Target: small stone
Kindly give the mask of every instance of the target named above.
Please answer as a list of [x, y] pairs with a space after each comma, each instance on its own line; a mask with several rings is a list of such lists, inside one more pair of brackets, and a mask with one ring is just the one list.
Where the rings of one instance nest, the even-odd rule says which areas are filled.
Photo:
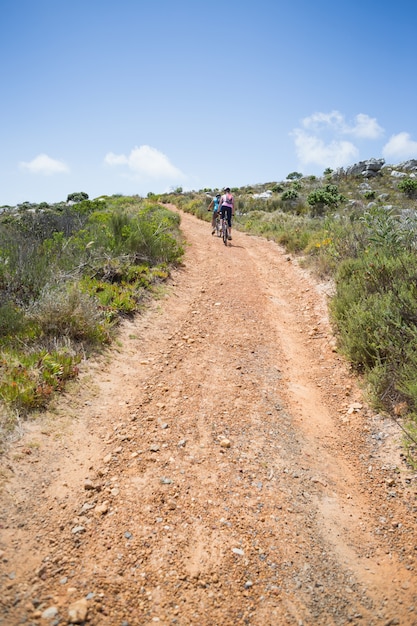
[[229, 448], [231, 447], [231, 443], [230, 440], [225, 438], [221, 440], [220, 445], [223, 448]]
[[84, 513], [92, 509], [94, 509], [95, 505], [87, 502], [83, 504], [81, 511], [81, 513]]
[[85, 527], [81, 526], [75, 526], [77, 527], [73, 527], [71, 531], [73, 535], [77, 534], [80, 534], [85, 532], [86, 531]]
[[246, 581], [244, 585], [245, 589], [247, 589], [253, 586], [253, 582], [251, 580], [247, 580], [249, 581]]
[[160, 449], [159, 445], [155, 444], [154, 444], [152, 445], [151, 445], [149, 449], [150, 449], [151, 452], [158, 452]]
[[96, 506], [95, 511], [96, 514], [101, 515], [105, 515], [108, 511], [109, 507], [109, 503], [106, 501]]
[[238, 556], [242, 556], [244, 555], [244, 551], [242, 549], [238, 548], [232, 548], [232, 552], [235, 554], [240, 555]]
[[327, 487], [327, 482], [323, 479], [319, 477], [315, 476], [311, 478], [311, 480], [313, 483], [317, 483], [323, 486], [323, 487]]
[[58, 614], [58, 608], [53, 606], [52, 606], [43, 611], [41, 616], [43, 620], [44, 619], [51, 619], [55, 618]]
[[87, 616], [88, 608], [87, 599], [83, 598], [71, 604], [68, 609], [68, 622], [71, 624], [81, 624], [85, 621]]

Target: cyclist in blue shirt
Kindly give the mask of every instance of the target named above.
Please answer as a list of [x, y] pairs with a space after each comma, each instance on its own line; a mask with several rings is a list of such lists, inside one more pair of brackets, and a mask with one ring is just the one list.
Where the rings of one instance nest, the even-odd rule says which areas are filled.
[[210, 211], [213, 206], [212, 222], [211, 223], [212, 229], [212, 233], [210, 234], [214, 235], [215, 231], [215, 227], [217, 215], [218, 214], [221, 195], [222, 194], [217, 194], [212, 200], [209, 205], [207, 210]]

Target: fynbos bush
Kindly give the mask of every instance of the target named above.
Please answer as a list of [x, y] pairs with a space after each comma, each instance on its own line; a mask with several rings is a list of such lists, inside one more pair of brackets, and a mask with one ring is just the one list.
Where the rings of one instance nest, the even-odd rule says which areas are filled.
[[77, 342], [84, 341], [95, 343], [103, 341], [107, 335], [104, 333], [105, 317], [97, 305], [97, 301], [80, 290], [76, 284], [53, 289], [45, 288], [37, 302], [29, 309], [28, 315], [37, 325], [43, 334], [50, 337], [66, 337]]

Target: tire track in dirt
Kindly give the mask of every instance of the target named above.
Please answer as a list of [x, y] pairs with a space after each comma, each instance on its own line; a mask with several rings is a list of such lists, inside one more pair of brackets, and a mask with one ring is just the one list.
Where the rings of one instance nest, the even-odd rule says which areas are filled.
[[40, 447], [16, 460], [12, 450], [4, 461], [13, 474], [3, 495], [1, 580], [3, 584], [0, 624], [52, 623], [44, 617], [48, 609], [65, 624], [70, 603], [83, 600], [89, 625], [196, 624], [203, 625], [350, 624], [414, 624], [416, 529], [411, 488], [393, 469], [393, 458], [384, 459], [370, 437], [373, 428], [383, 428], [379, 419], [367, 411], [353, 378], [334, 350], [323, 293], [275, 244], [235, 232], [231, 248], [210, 236], [210, 226], [182, 213], [182, 227], [189, 243], [183, 267], [175, 272], [169, 292], [142, 317], [124, 326], [118, 350], [86, 368], [76, 396], [70, 394], [43, 425], [32, 424], [20, 446], [27, 446], [35, 437]]

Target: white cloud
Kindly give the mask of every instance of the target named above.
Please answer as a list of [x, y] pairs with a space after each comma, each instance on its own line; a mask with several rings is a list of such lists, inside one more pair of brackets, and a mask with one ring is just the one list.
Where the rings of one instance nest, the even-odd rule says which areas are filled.
[[309, 131], [317, 133], [326, 131], [330, 131], [342, 135], [350, 134], [359, 138], [376, 139], [380, 137], [384, 131], [375, 118], [372, 118], [366, 114], [361, 113], [356, 115], [352, 124], [347, 123], [344, 115], [337, 111], [333, 111], [329, 113], [317, 112], [302, 120], [302, 125]]
[[105, 162], [110, 165], [115, 165], [128, 164], [128, 159], [126, 156], [122, 155], [116, 155], [113, 153], [108, 153], [105, 158]]
[[110, 152], [105, 156], [105, 163], [111, 166], [118, 165], [127, 165], [129, 169], [135, 176], [140, 178], [163, 179], [176, 180], [185, 178], [185, 175], [169, 161], [168, 157], [156, 149], [146, 145], [133, 148], [129, 155], [116, 155]]
[[385, 158], [406, 159], [413, 158], [417, 158], [417, 142], [412, 140], [409, 134], [410, 133], [402, 132], [392, 136], [384, 147], [382, 153]]
[[329, 112], [316, 112], [301, 121], [302, 128], [296, 128], [291, 134], [294, 138], [296, 153], [302, 165], [313, 164], [323, 167], [342, 167], [350, 164], [359, 157], [359, 150], [353, 141], [346, 140], [347, 135], [357, 139], [377, 139], [385, 132], [376, 119], [362, 113], [356, 115], [352, 123], [347, 122], [344, 115], [336, 110]]
[[325, 128], [335, 130], [333, 131], [342, 132], [344, 127], [345, 127], [344, 116], [337, 111], [333, 111], [329, 113], [317, 112], [308, 117], [304, 118], [302, 121], [302, 125], [307, 129], [314, 132], [319, 132]]
[[301, 163], [305, 165], [310, 164], [316, 165], [325, 168], [327, 167], [336, 168], [345, 166], [353, 162], [358, 156], [358, 150], [355, 145], [348, 141], [338, 140], [333, 140], [327, 143], [320, 138], [314, 135], [306, 133], [302, 129], [297, 129], [292, 133], [295, 138], [296, 153]]
[[49, 175], [57, 174], [62, 173], [67, 173], [70, 171], [68, 167], [64, 162], [56, 160], [51, 158], [45, 154], [40, 154], [31, 161], [29, 162], [20, 162], [20, 167], [29, 171], [36, 174]]
[[377, 139], [383, 135], [384, 129], [380, 126], [375, 118], [372, 118], [365, 114], [358, 114], [355, 118], [355, 124], [347, 129], [345, 132], [349, 133], [359, 138], [372, 139]]

